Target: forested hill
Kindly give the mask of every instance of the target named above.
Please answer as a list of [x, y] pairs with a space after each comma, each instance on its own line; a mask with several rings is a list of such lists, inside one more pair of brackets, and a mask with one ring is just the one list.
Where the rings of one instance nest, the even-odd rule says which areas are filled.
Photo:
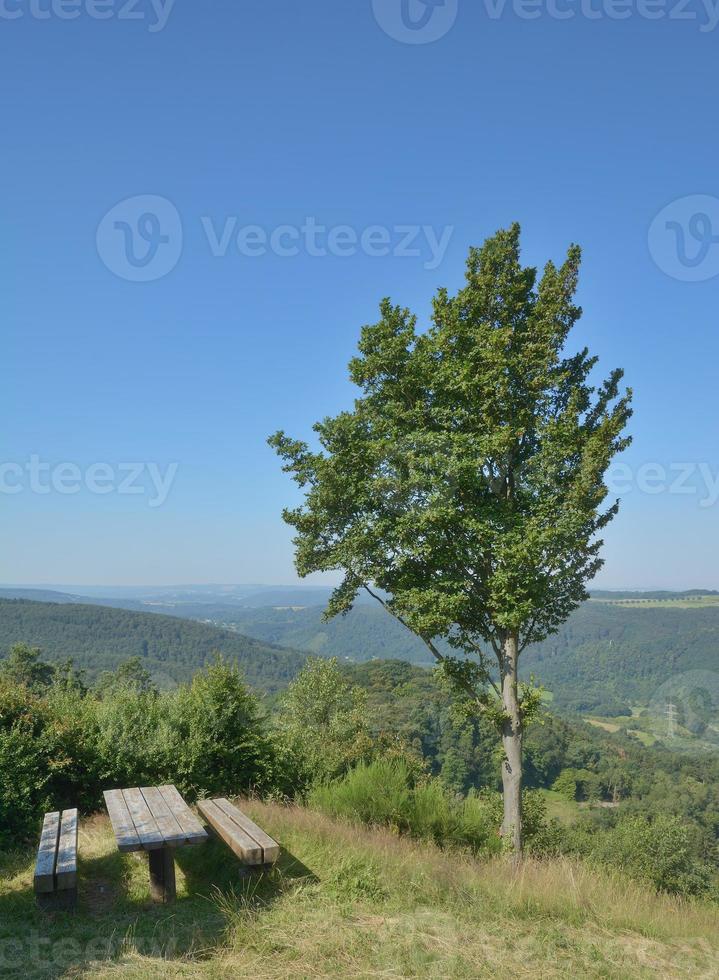
[[[396, 659], [427, 666], [432, 662], [421, 642], [377, 605], [358, 605], [349, 615], [323, 623], [321, 605], [241, 608], [219, 602], [158, 604], [152, 613], [78, 602], [73, 595], [66, 604], [0, 600], [0, 655], [14, 642], [26, 642], [42, 647], [49, 659], [72, 657], [93, 676], [131, 656], [143, 656], [150, 671], [177, 679], [187, 678], [217, 650], [240, 660], [252, 686], [273, 691], [293, 677], [308, 653], [360, 662], [375, 659]], [[557, 635], [526, 651], [522, 657], [524, 677], [533, 674], [555, 697], [555, 706], [587, 711], [610, 705], [648, 704], [667, 680], [695, 670], [719, 671], [719, 601], [706, 592], [706, 603], [692, 594], [644, 597], [629, 592], [606, 601], [591, 600], [575, 612]]]
[[587, 602], [571, 616], [558, 634], [527, 650], [523, 656], [525, 674], [532, 673], [555, 694], [560, 703], [582, 710], [591, 709], [612, 699], [646, 705], [660, 694], [660, 688], [669, 680], [692, 671], [719, 671], [719, 604], [693, 607], [671, 601], [654, 605], [595, 602]]
[[66, 604], [0, 599], [0, 656], [4, 655], [12, 644], [21, 642], [42, 648], [45, 660], [55, 661], [70, 658], [93, 679], [103, 670], [111, 670], [124, 660], [138, 656], [160, 684], [188, 679], [217, 652], [235, 660], [242, 666], [246, 679], [254, 688], [272, 692], [284, 686], [301, 668], [307, 656], [297, 651], [275, 647], [265, 642], [205, 624], [164, 615], [136, 612], [96, 605]]
[[[666, 601], [590, 601], [578, 609], [556, 635], [523, 653], [523, 676], [533, 675], [553, 693], [558, 706], [589, 710], [608, 703], [647, 704], [668, 679], [691, 670], [719, 670], [719, 603], [704, 605], [688, 598], [684, 603], [674, 597]], [[335, 655], [358, 662], [373, 659], [402, 659], [419, 665], [432, 663], [422, 643], [380, 608], [366, 605], [355, 608], [349, 615], [323, 623], [321, 607], [239, 610], [215, 609], [212, 616], [248, 635], [276, 644], [291, 646], [325, 656]]]

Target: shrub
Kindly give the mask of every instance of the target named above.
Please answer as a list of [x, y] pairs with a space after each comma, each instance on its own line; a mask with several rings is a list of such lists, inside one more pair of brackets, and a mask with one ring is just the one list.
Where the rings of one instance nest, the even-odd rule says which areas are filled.
[[64, 718], [54, 710], [54, 706], [37, 696], [25, 686], [0, 681], [0, 845], [17, 847], [30, 839], [37, 832], [43, 812], [75, 804], [77, 780], [86, 799], [95, 774], [78, 765], [78, 736], [74, 717]]
[[[381, 758], [369, 764], [361, 764], [342, 778], [314, 788], [307, 797], [309, 805], [332, 816], [385, 826], [420, 839], [431, 840], [441, 846], [452, 845], [467, 847], [478, 853], [497, 853], [501, 848], [499, 829], [502, 817], [502, 802], [500, 793], [489, 791], [471, 791], [465, 799], [451, 792], [440, 779], [417, 779], [404, 760]], [[542, 794], [530, 791], [525, 796], [525, 825], [528, 848], [534, 854], [555, 853], [558, 848], [559, 825], [546, 821], [546, 806]]]
[[155, 747], [167, 779], [177, 784], [181, 791], [194, 798], [204, 794], [239, 794], [253, 789], [266, 790], [273, 788], [276, 781], [276, 758], [271, 741], [267, 735], [257, 699], [248, 689], [237, 666], [218, 659], [214, 664], [195, 676], [191, 684], [156, 699], [162, 708], [158, 729], [159, 744]]
[[575, 770], [571, 769], [564, 769], [560, 774], [555, 781], [552, 788], [566, 799], [573, 802], [577, 800], [578, 796], [578, 783]]
[[585, 843], [585, 851], [606, 864], [618, 866], [634, 876], [648, 882], [661, 891], [683, 895], [699, 895], [709, 891], [711, 880], [711, 869], [695, 857], [688, 829], [677, 817], [665, 814], [659, 814], [652, 819], [642, 816], [628, 816], [619, 820], [616, 826], [603, 834], [589, 836]]
[[327, 784], [318, 784], [309, 794], [308, 801], [311, 806], [333, 816], [354, 819], [369, 824], [387, 825], [402, 830], [409, 828], [410, 798], [410, 780], [409, 769], [402, 760], [379, 759], [371, 763], [361, 763], [343, 777]]
[[347, 682], [341, 673], [336, 659], [310, 658], [281, 701], [277, 722], [283, 748], [287, 756], [288, 792], [301, 792], [314, 783], [328, 781], [342, 775], [359, 762], [369, 760], [373, 754], [373, 742], [368, 725], [364, 692]]

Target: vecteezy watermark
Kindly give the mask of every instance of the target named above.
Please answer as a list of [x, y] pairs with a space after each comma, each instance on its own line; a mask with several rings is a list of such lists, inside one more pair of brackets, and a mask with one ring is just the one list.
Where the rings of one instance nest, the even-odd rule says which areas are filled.
[[99, 936], [83, 942], [70, 936], [54, 939], [35, 930], [31, 930], [16, 938], [0, 939], [0, 974], [17, 975], [14, 971], [21, 971], [22, 975], [38, 972], [49, 975], [58, 975], [74, 966], [87, 968], [93, 965], [107, 964], [122, 956], [131, 954], [149, 957], [162, 961], [172, 959], [178, 955], [178, 941], [173, 933], [162, 939], [155, 935], [149, 937], [137, 936], [131, 931], [124, 936], [114, 933], [106, 937]]
[[96, 240], [97, 251], [107, 268], [121, 278], [136, 282], [147, 282], [162, 278], [175, 268], [182, 252], [183, 240], [183, 231], [181, 218], [174, 204], [165, 198], [157, 195], [138, 195], [119, 202], [101, 220], [97, 229]]
[[229, 216], [216, 225], [208, 215], [201, 218], [201, 225], [213, 257], [224, 258], [233, 244], [239, 255], [251, 258], [270, 254], [286, 258], [299, 256], [348, 258], [362, 254], [369, 257], [415, 258], [424, 260], [423, 267], [428, 270], [436, 270], [444, 258], [454, 230], [451, 225], [436, 229], [431, 225], [372, 225], [359, 229], [349, 225], [328, 226], [317, 222], [315, 218], [308, 217], [299, 225], [285, 224], [268, 229], [260, 225], [241, 225], [238, 216]]
[[76, 495], [84, 491], [97, 495], [144, 495], [148, 497], [148, 506], [152, 508], [160, 507], [166, 502], [175, 480], [179, 467], [177, 462], [168, 463], [164, 470], [155, 462], [121, 462], [114, 465], [106, 462], [96, 462], [84, 467], [72, 462], [50, 463], [33, 454], [25, 461], [0, 461], [0, 494], [12, 496], [27, 492], [40, 495], [56, 493], [62, 495]]
[[719, 672], [698, 669], [682, 672], [664, 682], [653, 695], [648, 706], [648, 712], [655, 730], [660, 737], [671, 742], [673, 748], [683, 747], [693, 751], [700, 749], [715, 750], [719, 748]]
[[619, 462], [612, 465], [607, 472], [605, 483], [609, 491], [610, 495], [624, 497], [635, 490], [651, 496], [666, 494], [698, 497], [698, 505], [704, 510], [719, 504], [719, 464], [714, 465], [704, 462], [676, 462], [665, 465], [661, 463], [649, 462], [634, 468], [627, 463]]
[[[434, 227], [428, 224], [367, 225], [359, 229], [350, 225], [327, 225], [310, 216], [298, 224], [282, 224], [269, 228], [256, 224], [243, 224], [236, 214], [217, 219], [204, 215], [192, 223], [213, 258], [224, 258], [231, 254], [254, 259], [269, 255], [284, 258], [300, 256], [345, 258], [361, 255], [373, 258], [386, 257], [420, 259], [426, 271], [436, 270], [443, 260], [453, 235], [453, 226]], [[183, 250], [183, 222], [175, 205], [164, 197], [153, 195], [138, 195], [119, 202], [100, 221], [96, 235], [97, 251], [105, 266], [120, 278], [136, 282], [148, 282], [163, 278], [176, 267]]]
[[158, 33], [166, 27], [176, 0], [0, 0], [0, 20], [10, 20], [15, 21], [23, 18], [41, 21], [54, 20], [72, 21], [84, 17], [96, 20], [109, 21], [146, 21], [148, 33]]
[[[719, 24], [719, 0], [482, 0], [483, 10], [489, 20], [496, 21], [509, 17], [525, 20], [552, 19], [560, 21], [575, 19], [620, 21], [636, 18], [652, 21], [664, 20], [696, 22], [701, 33], [713, 32]], [[459, 0], [371, 0], [375, 18], [384, 32], [397, 41], [408, 44], [424, 44], [439, 40], [449, 32], [457, 18]]]
[[603, 20], [626, 20], [634, 17], [651, 21], [666, 19], [676, 21], [698, 21], [700, 33], [712, 32], [719, 23], [719, 0], [483, 0], [486, 13], [491, 20], [498, 20], [508, 13], [522, 20], [536, 20], [544, 17], [556, 20], [584, 19], [592, 21]]
[[392, 38], [403, 43], [416, 45], [431, 43], [445, 36], [453, 27], [457, 17], [459, 0], [371, 0], [375, 18], [380, 27]]
[[648, 234], [649, 251], [656, 265], [669, 276], [682, 281], [693, 282], [703, 281], [719, 276], [719, 198], [707, 195], [691, 195], [673, 201], [661, 210], [651, 223]]

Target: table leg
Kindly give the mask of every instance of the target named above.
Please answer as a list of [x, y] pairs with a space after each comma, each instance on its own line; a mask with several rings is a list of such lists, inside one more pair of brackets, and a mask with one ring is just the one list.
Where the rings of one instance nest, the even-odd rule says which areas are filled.
[[150, 890], [152, 899], [155, 903], [166, 904], [174, 902], [176, 895], [176, 888], [174, 854], [174, 848], [165, 846], [159, 849], [149, 851]]

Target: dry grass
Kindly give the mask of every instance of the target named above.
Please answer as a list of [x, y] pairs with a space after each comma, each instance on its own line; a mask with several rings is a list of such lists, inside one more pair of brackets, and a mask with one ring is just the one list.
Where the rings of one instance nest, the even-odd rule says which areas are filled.
[[[340, 824], [313, 812], [252, 803], [247, 805], [256, 820], [281, 841], [285, 850], [280, 868], [265, 880], [238, 879], [235, 860], [216, 844], [182, 856], [184, 873], [178, 876], [178, 902], [172, 910], [156, 909], [146, 902], [146, 867], [134, 858], [117, 856], [104, 819], [84, 824], [81, 846], [84, 857], [82, 909], [77, 915], [44, 922], [27, 901], [28, 867], [0, 886], [0, 915], [14, 908], [14, 932], [43, 929], [87, 941], [116, 937], [110, 958], [84, 954], [57, 966], [24, 966], [16, 974], [25, 978], [50, 976], [252, 978], [400, 978], [719, 977], [718, 917], [715, 907], [657, 896], [632, 882], [567, 861], [529, 862], [515, 875], [502, 860], [485, 863], [377, 831]], [[0, 939], [8, 934], [3, 917]]]

